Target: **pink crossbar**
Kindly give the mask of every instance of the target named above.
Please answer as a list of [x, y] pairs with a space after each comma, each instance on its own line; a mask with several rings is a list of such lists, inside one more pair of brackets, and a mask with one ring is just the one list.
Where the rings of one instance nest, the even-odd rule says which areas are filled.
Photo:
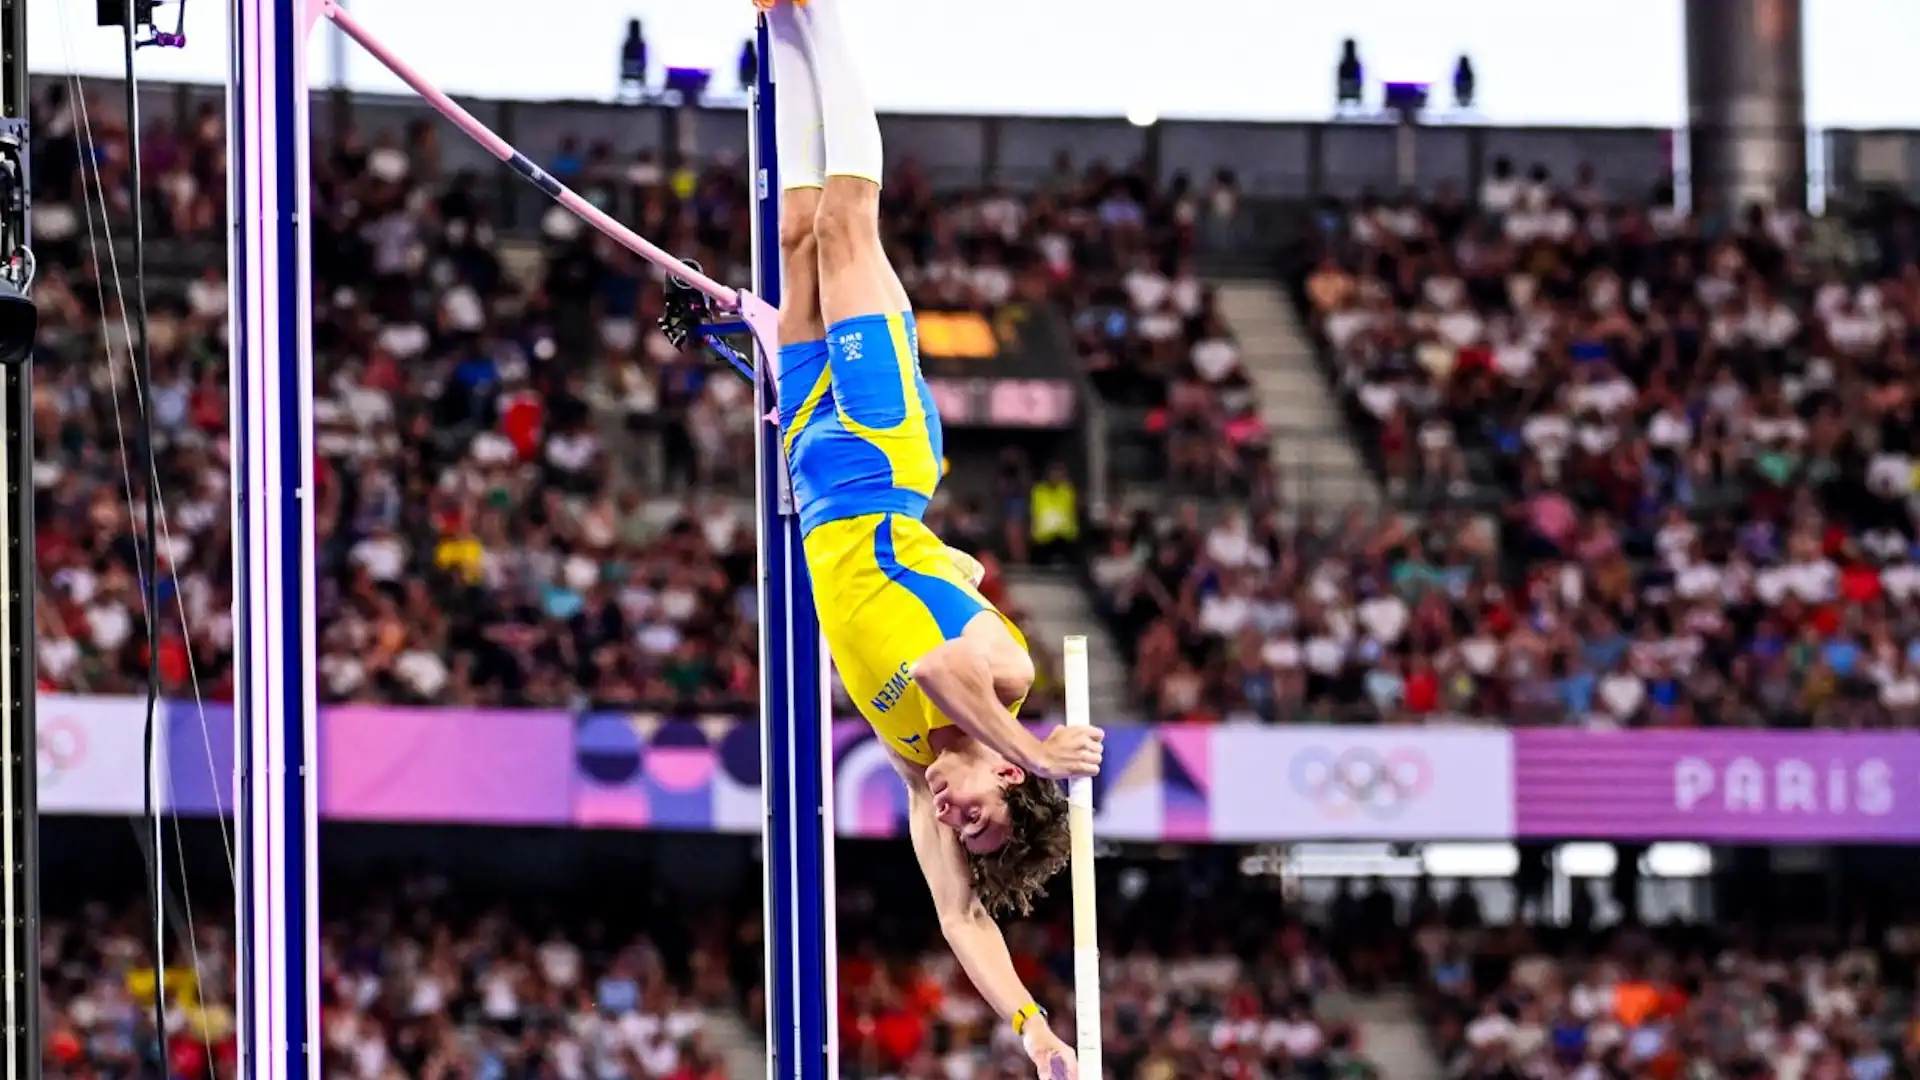
[[315, 12], [333, 23], [432, 106], [499, 160], [516, 170], [561, 205], [610, 238], [712, 298], [723, 307], [739, 310], [766, 348], [774, 340], [762, 335], [771, 328], [771, 307], [745, 293], [719, 283], [610, 217], [547, 173], [391, 52], [334, 0], [317, 0]]

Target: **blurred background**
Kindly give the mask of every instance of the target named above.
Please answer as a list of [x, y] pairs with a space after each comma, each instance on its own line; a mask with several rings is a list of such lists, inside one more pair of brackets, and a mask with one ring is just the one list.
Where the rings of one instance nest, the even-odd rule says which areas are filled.
[[[1036, 715], [1058, 711], [1057, 641], [1090, 634], [1096, 720], [1112, 729], [1099, 799], [1108, 1071], [1117, 1080], [1734, 1080], [1886, 1080], [1920, 1075], [1920, 460], [1919, 106], [1897, 89], [1920, 57], [1905, 5], [1862, 0], [1286, 5], [1210, 0], [1132, 11], [845, 0], [871, 55], [889, 162], [882, 223], [912, 297], [953, 466], [929, 522], [989, 566], [986, 590], [1037, 642]], [[313, 172], [326, 1076], [367, 1080], [736, 1080], [764, 1076], [751, 390], [727, 368], [664, 342], [659, 278], [513, 176], [322, 30], [314, 45]], [[191, 46], [141, 52], [137, 118], [125, 108], [118, 38], [84, 5], [32, 0], [32, 230], [41, 323], [34, 395], [45, 1075], [206, 1080], [233, 1075], [231, 527], [229, 523], [223, 5], [157, 11]], [[545, 168], [634, 229], [730, 280], [747, 279], [746, 6], [587, 1], [562, 20], [475, 0], [454, 36], [431, 6], [353, 0], [354, 13]], [[845, 699], [836, 744], [843, 1065], [863, 1080], [994, 1080], [1031, 1068], [946, 954], [903, 838], [904, 795]], [[157, 488], [167, 964], [154, 971], [141, 793], [148, 654], [137, 567], [146, 484], [132, 369], [131, 209], [144, 210]], [[1008, 929], [1024, 977], [1069, 1028], [1071, 962], [1063, 902]], [[129, 129], [139, 132], [143, 186], [130, 189]]]

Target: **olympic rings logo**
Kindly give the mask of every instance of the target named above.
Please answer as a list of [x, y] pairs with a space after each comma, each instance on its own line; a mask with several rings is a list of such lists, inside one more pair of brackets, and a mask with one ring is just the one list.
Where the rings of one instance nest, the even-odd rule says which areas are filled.
[[1362, 816], [1377, 820], [1395, 819], [1431, 787], [1434, 772], [1431, 760], [1423, 751], [1408, 746], [1381, 751], [1367, 746], [1351, 746], [1338, 749], [1317, 747], [1295, 754], [1288, 769], [1293, 789], [1316, 806], [1328, 819], [1347, 820]]
[[87, 733], [80, 723], [70, 717], [59, 717], [38, 725], [36, 736], [37, 776], [42, 783], [55, 781], [78, 766], [86, 758], [88, 747]]

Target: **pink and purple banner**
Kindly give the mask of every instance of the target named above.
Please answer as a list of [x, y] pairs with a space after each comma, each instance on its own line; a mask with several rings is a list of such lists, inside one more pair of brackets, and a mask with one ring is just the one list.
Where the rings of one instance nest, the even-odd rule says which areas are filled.
[[[1096, 786], [1096, 828], [1106, 838], [1139, 841], [1433, 840], [1594, 838], [1845, 842], [1920, 841], [1920, 733], [1826, 733], [1735, 730], [1614, 732], [1573, 729], [1129, 726], [1109, 728], [1106, 768]], [[759, 731], [751, 719], [638, 711], [502, 711], [341, 706], [322, 710], [320, 725], [321, 812], [334, 820], [757, 833], [761, 823]], [[165, 752], [173, 808], [188, 814], [231, 812], [233, 747], [230, 710], [172, 703]], [[857, 720], [834, 725], [835, 818], [844, 836], [884, 837], [904, 835], [905, 792], [871, 730]], [[103, 727], [51, 813], [128, 812], [89, 793], [108, 791], [109, 731]]]
[[[572, 714], [557, 711], [428, 709], [336, 706], [321, 710], [319, 734], [320, 810], [329, 819], [378, 822], [495, 825], [567, 825], [574, 768]], [[167, 711], [168, 800], [175, 812], [196, 815], [231, 814], [233, 803], [233, 722], [229, 706], [172, 702]]]
[[1920, 734], [1835, 733], [1768, 731], [1649, 731], [1521, 730], [1514, 735], [1516, 826], [1521, 837], [1864, 842], [1920, 840]]
[[[320, 810], [329, 819], [386, 822], [757, 832], [762, 825], [758, 724], [734, 715], [693, 716], [637, 711], [571, 713], [337, 706], [322, 709], [319, 728]], [[1206, 836], [1206, 765], [1192, 748], [1149, 727], [1124, 727], [1110, 731], [1097, 822], [1110, 836], [1137, 839]], [[175, 702], [167, 710], [168, 803], [179, 813], [197, 815], [232, 813], [233, 717], [229, 707]], [[905, 795], [882, 746], [862, 722], [841, 722], [834, 726], [836, 816], [843, 834], [882, 837], [904, 834]]]

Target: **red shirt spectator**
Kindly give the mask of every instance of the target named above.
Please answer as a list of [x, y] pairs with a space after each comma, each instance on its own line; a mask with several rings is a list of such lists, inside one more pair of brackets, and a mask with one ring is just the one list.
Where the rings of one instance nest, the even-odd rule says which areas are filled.
[[1433, 669], [1422, 662], [1408, 673], [1405, 681], [1404, 698], [1405, 707], [1411, 712], [1423, 715], [1436, 711], [1439, 703], [1439, 681]]
[[539, 395], [527, 389], [508, 394], [500, 404], [500, 431], [514, 446], [522, 461], [531, 461], [537, 458], [544, 426], [545, 414], [544, 404]]

